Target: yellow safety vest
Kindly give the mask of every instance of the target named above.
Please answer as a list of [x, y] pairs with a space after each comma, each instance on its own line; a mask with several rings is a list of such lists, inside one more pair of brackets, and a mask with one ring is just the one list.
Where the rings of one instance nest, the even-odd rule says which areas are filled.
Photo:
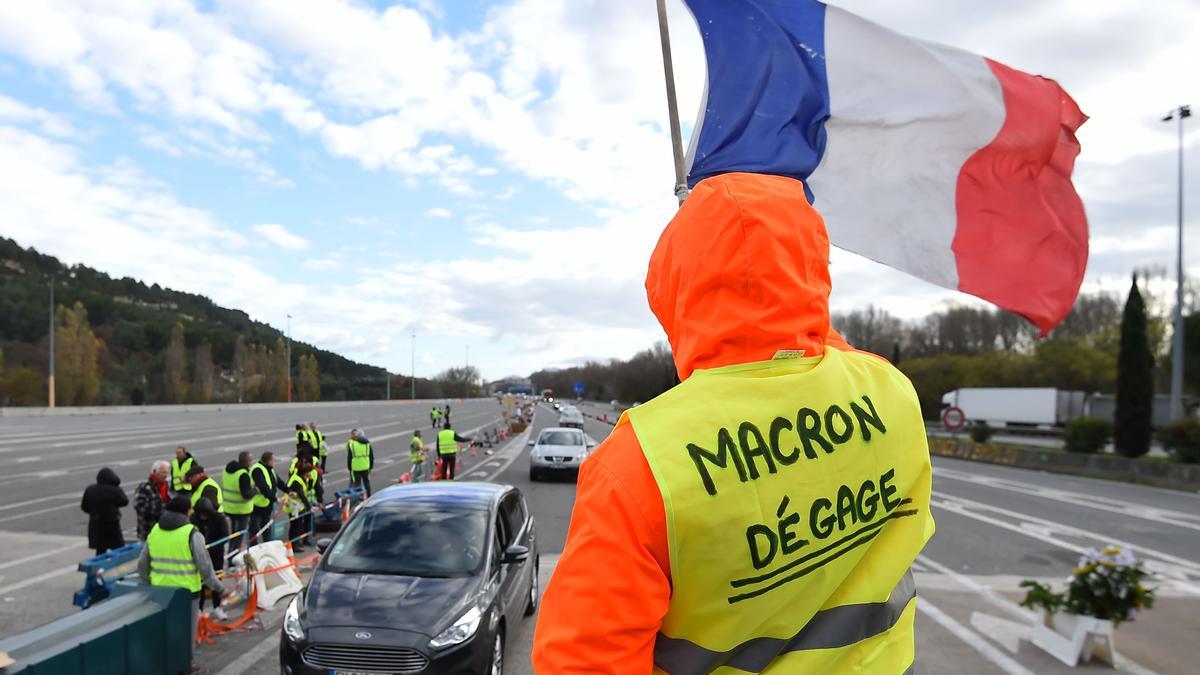
[[438, 450], [439, 455], [443, 456], [456, 454], [458, 451], [458, 445], [455, 439], [455, 431], [447, 429], [439, 431], [437, 438]]
[[240, 490], [240, 480], [243, 475], [248, 475], [247, 469], [240, 468], [234, 472], [223, 471], [222, 478], [222, 495], [224, 502], [224, 513], [231, 515], [247, 515], [253, 512], [253, 505], [251, 500], [243, 497]]
[[319, 456], [324, 459], [328, 454], [328, 449], [326, 441], [326, 437], [323, 432], [317, 431], [316, 434], [316, 439], [318, 446]]
[[[308, 492], [308, 488], [307, 481], [297, 473], [292, 472], [289, 476], [287, 483], [287, 488], [290, 493], [292, 486], [298, 486], [307, 498]], [[299, 502], [294, 497], [290, 499], [289, 512], [293, 516], [300, 514]]]
[[317, 470], [315, 467], [309, 471], [309, 475], [306, 481], [307, 487], [306, 493], [310, 502], [312, 502], [315, 506], [317, 503], [316, 486], [319, 480], [319, 475]]
[[350, 458], [350, 469], [355, 472], [361, 472], [368, 471], [370, 467], [370, 446], [357, 440], [353, 439], [347, 442], [347, 448]]
[[177, 458], [172, 458], [171, 463], [173, 490], [177, 493], [191, 491], [191, 486], [185, 481], [186, 473], [192, 467], [194, 458], [189, 456], [181, 464]]
[[202, 585], [202, 579], [198, 571], [190, 546], [190, 538], [195, 526], [190, 523], [170, 531], [164, 530], [157, 524], [153, 527], [146, 540], [150, 565], [149, 583], [154, 586], [167, 587], [182, 587], [193, 593], [200, 592]]
[[916, 394], [906, 377], [880, 358], [828, 348], [824, 357], [782, 359], [700, 371], [651, 402], [626, 412], [618, 424], [631, 423], [661, 492], [665, 507], [672, 585], [671, 601], [654, 646], [656, 671], [680, 675], [711, 672], [722, 666], [750, 672], [793, 673], [902, 673], [913, 664], [915, 592], [909, 567], [935, 529], [930, 513], [931, 469], [924, 427]]
[[[252, 475], [256, 472], [262, 475], [264, 481], [270, 488], [275, 489], [277, 479], [273, 469], [260, 462], [254, 464], [251, 468]], [[255, 494], [251, 501], [253, 508], [264, 508], [269, 506], [271, 502], [268, 497], [260, 491]]]
[[216, 501], [215, 508], [220, 512], [224, 513], [221, 488], [214, 479], [210, 477], [206, 477], [193, 491], [190, 498], [192, 508], [194, 509], [202, 497], [202, 494], [209, 485], [215, 488], [216, 496]]

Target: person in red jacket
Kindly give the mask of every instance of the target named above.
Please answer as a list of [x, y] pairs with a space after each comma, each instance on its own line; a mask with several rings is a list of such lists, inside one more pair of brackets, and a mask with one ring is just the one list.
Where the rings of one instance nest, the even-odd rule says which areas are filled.
[[655, 400], [626, 412], [610, 436], [582, 465], [567, 541], [545, 594], [536, 627], [532, 660], [539, 675], [575, 673], [703, 673], [728, 665], [741, 671], [901, 673], [912, 666], [915, 593], [908, 567], [934, 530], [928, 507], [931, 472], [921, 416], [911, 384], [884, 359], [853, 350], [830, 325], [829, 243], [823, 220], [809, 204], [800, 181], [768, 175], [726, 174], [701, 181], [664, 232], [651, 258], [646, 284], [649, 303], [669, 338], [681, 384]]

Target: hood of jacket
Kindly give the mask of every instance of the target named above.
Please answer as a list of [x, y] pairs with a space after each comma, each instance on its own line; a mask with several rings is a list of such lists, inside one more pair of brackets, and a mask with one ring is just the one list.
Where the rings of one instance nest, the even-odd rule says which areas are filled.
[[119, 486], [121, 481], [113, 469], [106, 467], [99, 470], [96, 479], [96, 484], [115, 486]]
[[649, 305], [667, 334], [681, 381], [694, 371], [771, 359], [782, 350], [802, 350], [808, 356], [821, 355], [831, 333], [829, 311], [829, 239], [821, 215], [808, 203], [802, 182], [790, 178], [760, 174], [730, 173], [700, 181], [660, 237], [650, 260], [646, 283]]
[[243, 468], [239, 462], [235, 460], [227, 463], [224, 470], [228, 473], [234, 473], [238, 471]]
[[164, 511], [157, 522], [160, 528], [166, 531], [174, 530], [187, 524], [190, 522], [187, 516], [173, 511]]

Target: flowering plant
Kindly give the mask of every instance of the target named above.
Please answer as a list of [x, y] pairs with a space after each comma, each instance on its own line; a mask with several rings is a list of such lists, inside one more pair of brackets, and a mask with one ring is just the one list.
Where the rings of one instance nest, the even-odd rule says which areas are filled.
[[1138, 610], [1152, 608], [1154, 600], [1154, 590], [1143, 585], [1142, 581], [1150, 575], [1132, 554], [1116, 546], [1111, 546], [1099, 551], [1090, 548], [1082, 557], [1068, 580], [1066, 593], [1057, 593], [1044, 584], [1029, 580], [1023, 581], [1020, 586], [1029, 589], [1021, 605], [1032, 608], [1041, 608], [1051, 614], [1059, 610], [1111, 621], [1115, 627], [1123, 621], [1133, 620]]

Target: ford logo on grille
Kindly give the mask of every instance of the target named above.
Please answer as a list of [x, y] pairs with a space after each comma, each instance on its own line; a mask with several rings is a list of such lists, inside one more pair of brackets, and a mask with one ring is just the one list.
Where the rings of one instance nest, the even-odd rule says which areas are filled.
[[370, 632], [362, 631], [355, 634], [355, 638], [362, 640], [366, 640], [371, 639], [372, 635]]

